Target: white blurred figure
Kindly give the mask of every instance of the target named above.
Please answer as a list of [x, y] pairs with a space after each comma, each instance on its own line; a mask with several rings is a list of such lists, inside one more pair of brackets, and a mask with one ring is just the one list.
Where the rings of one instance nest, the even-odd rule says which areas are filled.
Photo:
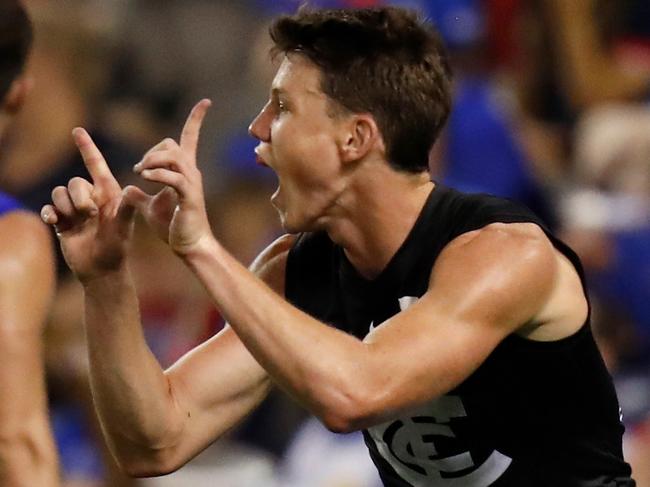
[[312, 417], [305, 422], [297, 432], [286, 454], [279, 472], [277, 485], [283, 487], [381, 487], [382, 485], [375, 466], [368, 455], [361, 432], [346, 434], [334, 434], [327, 430], [319, 421]]
[[138, 486], [147, 487], [246, 487], [276, 487], [274, 480], [274, 462], [270, 456], [262, 452], [242, 445], [222, 440], [212, 445], [183, 468], [169, 475], [139, 480]]

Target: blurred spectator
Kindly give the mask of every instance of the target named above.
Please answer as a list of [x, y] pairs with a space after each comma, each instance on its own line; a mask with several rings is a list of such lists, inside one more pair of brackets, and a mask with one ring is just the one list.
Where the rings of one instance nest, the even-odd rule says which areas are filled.
[[[3, 143], [2, 154], [3, 167], [0, 177], [1, 186], [27, 203], [28, 207], [38, 210], [47, 202], [51, 191], [55, 186], [66, 183], [73, 176], [85, 176], [85, 170], [70, 137], [71, 128], [78, 125], [93, 127], [98, 102], [108, 79], [107, 67], [110, 63], [109, 33], [98, 28], [104, 24], [101, 12], [80, 8], [87, 3], [80, 0], [64, 0], [55, 4], [48, 2], [33, 2], [32, 13], [35, 26], [34, 50], [26, 71], [36, 80], [32, 94]], [[103, 136], [101, 128], [92, 131], [101, 146], [113, 160], [117, 171], [134, 160], [132, 153], [118, 142]], [[33, 136], [36, 132], [39, 136], [35, 144]]]
[[[29, 208], [36, 211], [49, 199], [52, 188], [66, 183], [73, 176], [86, 176], [86, 171], [72, 143], [70, 131], [76, 125], [94, 126], [93, 116], [107, 79], [110, 32], [104, 30], [112, 24], [103, 16], [104, 10], [89, 9], [89, 3], [79, 0], [65, 0], [57, 3], [37, 1], [28, 2], [35, 32], [33, 52], [25, 71], [34, 81], [34, 89], [0, 147], [0, 186], [23, 202]], [[60, 283], [46, 337], [50, 342], [46, 343], [49, 388], [55, 438], [60, 455], [64, 483], [77, 486], [95, 485], [105, 474], [115, 486], [124, 485], [98, 437], [87, 381], [82, 367], [78, 375], [71, 374], [71, 365], [79, 365], [79, 361], [59, 361], [52, 358], [66, 356], [68, 348], [77, 349], [77, 341], [66, 341], [79, 335], [82, 311], [68, 291], [62, 258], [59, 253]], [[96, 128], [97, 139], [117, 167], [132, 163], [134, 158], [122, 144], [103, 135], [101, 128]], [[51, 345], [61, 346], [61, 350], [52, 350]]]
[[538, 180], [517, 136], [514, 126], [514, 119], [503, 102], [499, 103], [499, 86], [487, 77], [463, 77], [463, 72], [458, 72], [457, 89], [454, 106], [445, 134], [443, 181], [448, 185], [467, 192], [483, 192], [511, 198], [520, 201], [532, 209], [552, 227], [556, 225], [556, 217], [542, 186]]
[[650, 419], [650, 145], [650, 106], [641, 103], [594, 106], [583, 115], [576, 127], [574, 149], [575, 156], [574, 185], [564, 188], [563, 209], [566, 238], [583, 257], [594, 298], [600, 301], [601, 307], [611, 310], [609, 320], [599, 320], [596, 329], [602, 347], [609, 351], [610, 369], [614, 375], [625, 422], [628, 428], [626, 447], [639, 486], [650, 485], [646, 464], [650, 455], [650, 438], [646, 430]]
[[[26, 212], [22, 204], [0, 191], [0, 320], [0, 355], [4, 358], [0, 374], [0, 483], [8, 486], [33, 485], [52, 487], [59, 485], [59, 469], [47, 412], [42, 334], [54, 291], [54, 266], [51, 240], [46, 229], [35, 214]], [[33, 81], [24, 73], [24, 66], [32, 41], [32, 25], [21, 3], [14, 0], [0, 3], [0, 138], [24, 103]], [[36, 137], [38, 133], [30, 133], [29, 137]]]
[[482, 192], [515, 199], [530, 207], [552, 227], [557, 223], [554, 209], [549, 203], [547, 194], [525, 149], [517, 123], [519, 119], [514, 89], [503, 82], [487, 56], [489, 46], [487, 16], [484, 3], [478, 0], [442, 0], [422, 3], [421, 7], [440, 31], [449, 49], [455, 76], [455, 94], [452, 112], [439, 149], [439, 161], [434, 161], [432, 168], [435, 177], [439, 177], [446, 184], [466, 192]]
[[[575, 113], [606, 101], [642, 100], [650, 93], [650, 71], [645, 63], [624, 61], [618, 54], [625, 40], [630, 41], [625, 32], [634, 32], [634, 40], [642, 46], [648, 40], [647, 16], [642, 15], [648, 4], [643, 0], [521, 0], [523, 19], [517, 33], [523, 49], [518, 60], [528, 69], [522, 70], [525, 105], [536, 117], [549, 122], [571, 122]], [[637, 27], [645, 21], [646, 28]]]
[[583, 256], [589, 273], [593, 291], [606, 307], [617, 309], [619, 316], [626, 316], [630, 324], [626, 340], [617, 341], [621, 331], [611, 330], [625, 320], [613, 318], [601, 325], [599, 331], [604, 347], [610, 349], [610, 367], [614, 374], [625, 419], [632, 435], [630, 443], [635, 449], [650, 454], [650, 444], [633, 436], [646, 430], [643, 426], [650, 418], [650, 143], [650, 108], [639, 105], [620, 105], [595, 108], [582, 118], [576, 132], [576, 176], [581, 185], [568, 191], [565, 199], [564, 212], [568, 238]]
[[638, 41], [645, 37], [646, 43], [650, 38], [650, 24], [648, 3], [642, 0], [613, 1], [609, 0], [544, 0], [552, 22], [549, 29], [552, 41], [558, 56], [560, 75], [559, 81], [573, 109], [585, 109], [600, 103], [609, 101], [640, 100], [650, 95], [650, 68], [641, 64], [624, 64], [617, 56], [616, 48], [623, 46], [621, 36], [626, 33], [633, 34]]
[[564, 208], [565, 222], [580, 249], [589, 245], [586, 239], [580, 239], [580, 232], [590, 234], [592, 239], [598, 238], [603, 244], [599, 246], [600, 256], [590, 252], [585, 264], [592, 269], [594, 285], [599, 294], [625, 308], [636, 325], [639, 338], [650, 344], [650, 216], [650, 107], [627, 105], [596, 108], [584, 116], [576, 130], [576, 177], [580, 184], [567, 192]]
[[368, 456], [361, 431], [349, 434], [335, 434], [329, 431], [315, 418], [309, 418], [297, 431], [280, 467], [278, 485], [284, 487], [379, 487], [383, 485], [380, 479], [376, 468]]

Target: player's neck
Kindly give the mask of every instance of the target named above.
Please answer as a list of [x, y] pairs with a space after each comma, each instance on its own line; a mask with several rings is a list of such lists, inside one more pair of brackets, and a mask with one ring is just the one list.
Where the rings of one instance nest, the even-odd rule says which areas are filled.
[[376, 277], [386, 266], [405, 240], [413, 227], [434, 185], [430, 180], [428, 173], [411, 174], [396, 171], [386, 166], [382, 168], [376, 167], [364, 174], [359, 174], [350, 185], [340, 204], [345, 209], [345, 215], [326, 226], [330, 238], [345, 249], [346, 256], [362, 276], [371, 279]]

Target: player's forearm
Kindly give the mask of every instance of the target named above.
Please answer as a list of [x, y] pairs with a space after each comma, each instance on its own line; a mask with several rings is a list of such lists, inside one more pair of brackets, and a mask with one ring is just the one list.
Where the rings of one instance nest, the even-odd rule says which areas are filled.
[[[0, 356], [5, 361], [0, 370], [0, 486], [23, 486], [42, 485], [47, 487], [58, 485], [58, 462], [48, 418], [42, 353], [41, 326], [32, 325], [27, 319], [19, 320], [9, 314], [4, 314], [0, 319], [4, 326], [0, 328]], [[20, 321], [20, 326], [5, 326], [14, 321]]]
[[645, 95], [650, 78], [647, 72], [627, 71], [619, 68], [600, 41], [593, 12], [594, 0], [549, 0], [548, 4], [551, 14], [557, 21], [551, 32], [555, 38], [555, 43], [559, 51], [559, 60], [562, 65], [563, 80], [574, 104], [582, 109], [608, 101], [633, 99]]
[[217, 306], [249, 350], [275, 381], [312, 412], [338, 430], [336, 423], [344, 419], [337, 417], [361, 413], [365, 407], [362, 403], [367, 385], [372, 386], [371, 372], [372, 365], [366, 345], [354, 337], [324, 325], [291, 305], [279, 296], [225, 251], [217, 241], [209, 240], [202, 249], [186, 257], [187, 264], [195, 272], [214, 300]]
[[110, 444], [118, 458], [146, 452], [149, 448], [160, 449], [177, 434], [180, 426], [170, 385], [162, 369], [146, 344], [141, 326], [136, 291], [127, 268], [85, 284], [85, 315], [93, 399], [101, 422]]

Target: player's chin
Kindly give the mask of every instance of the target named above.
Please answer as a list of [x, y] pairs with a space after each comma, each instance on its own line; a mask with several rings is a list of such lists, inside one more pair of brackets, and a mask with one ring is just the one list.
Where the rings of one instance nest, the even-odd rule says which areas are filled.
[[281, 225], [284, 231], [291, 234], [298, 233], [304, 231], [298, 223], [291, 219], [287, 213], [276, 208], [279, 216]]
[[288, 233], [293, 234], [302, 232], [307, 231], [304, 224], [299, 217], [295, 212], [290, 212], [278, 206], [274, 205], [279, 216], [281, 225], [283, 229]]
[[299, 233], [301, 232], [310, 231], [310, 223], [308, 218], [301, 207], [297, 207], [294, 203], [293, 206], [284, 193], [278, 188], [271, 198], [271, 203], [276, 210], [279, 216], [282, 228], [288, 233]]

